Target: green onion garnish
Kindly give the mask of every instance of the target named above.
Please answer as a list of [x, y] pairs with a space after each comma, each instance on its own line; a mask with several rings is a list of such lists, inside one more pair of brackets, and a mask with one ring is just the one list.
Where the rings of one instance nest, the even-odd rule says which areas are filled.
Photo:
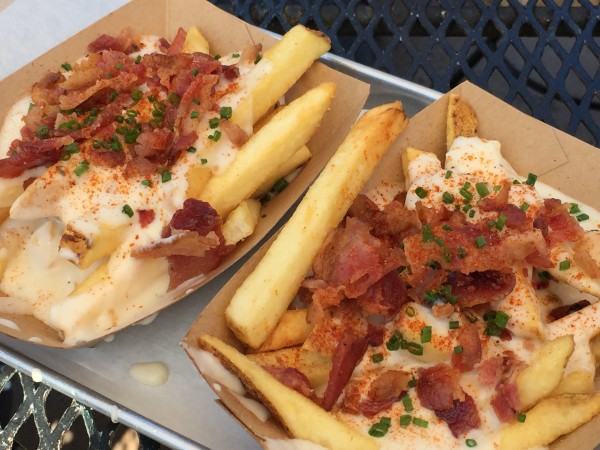
[[60, 66], [66, 71], [70, 71], [72, 70], [72, 66], [68, 63], [65, 63]]
[[171, 180], [172, 176], [171, 172], [164, 170], [161, 174], [161, 180], [163, 183], [167, 182]]
[[460, 325], [459, 322], [460, 321], [449, 321], [449, 329], [458, 329]]
[[221, 107], [219, 113], [221, 118], [226, 119], [230, 119], [232, 116], [232, 107]]
[[289, 184], [288, 181], [283, 178], [281, 179], [279, 179], [273, 186], [271, 190], [277, 193], [279, 193], [283, 191], [288, 185]]
[[142, 56], [140, 55], [138, 55], [135, 60], [134, 62], [135, 64], [139, 64], [142, 60]]
[[527, 184], [531, 186], [534, 186], [538, 177], [535, 174], [529, 173], [526, 181], [524, 182]]
[[521, 211], [525, 212], [529, 209], [530, 205], [527, 202], [523, 202], [520, 206]]
[[404, 414], [406, 415], [401, 415], [399, 420], [401, 428], [405, 428], [409, 426], [412, 420], [412, 416], [408, 414]]
[[487, 244], [487, 243], [484, 236], [482, 234], [475, 239], [474, 243], [476, 247], [476, 248], [480, 249], [486, 246]]
[[570, 267], [570, 261], [568, 260], [564, 260], [559, 263], [559, 270], [561, 271], [565, 271], [569, 269]]
[[431, 341], [432, 331], [432, 327], [430, 326], [424, 326], [421, 330], [420, 337], [421, 343], [428, 343]]
[[415, 189], [415, 193], [419, 198], [424, 199], [427, 195], [427, 191], [422, 187], [420, 186]]
[[151, 180], [146, 179], [141, 181], [141, 184], [147, 187], [151, 187], [152, 185], [152, 184]]
[[84, 173], [89, 169], [89, 163], [87, 160], [83, 160], [74, 170], [74, 172], [76, 176], [80, 176]]
[[199, 74], [199, 70], [198, 69], [194, 69], [193, 71], [192, 69], [192, 76], [195, 77]]
[[471, 447], [470, 448], [478, 446], [477, 445], [477, 441], [473, 439], [466, 439], [465, 443], [467, 447]]
[[423, 428], [427, 428], [428, 426], [428, 421], [415, 417], [413, 419], [413, 424]]
[[434, 235], [428, 223], [422, 227], [422, 241], [425, 243], [432, 242], [434, 239]]
[[45, 125], [40, 125], [37, 129], [37, 133], [39, 138], [42, 139], [44, 139], [48, 137], [49, 133], [49, 127]]
[[505, 328], [508, 322], [509, 318], [508, 314], [503, 311], [497, 311], [495, 317], [494, 316], [494, 321], [497, 326], [501, 328]]
[[476, 191], [478, 192], [479, 196], [483, 198], [489, 195], [489, 190], [486, 184], [482, 182], [478, 182], [480, 183], [476, 183], [475, 188], [476, 186]]
[[230, 56], [233, 58], [239, 58], [240, 56], [240, 54], [238, 53], [234, 53]]
[[214, 129], [218, 127], [219, 125], [219, 119], [215, 117], [216, 118], [213, 118], [209, 119], [209, 127], [212, 129]]
[[500, 231], [504, 228], [507, 218], [504, 214], [500, 214], [495, 224], [495, 228], [499, 231]]
[[416, 313], [415, 308], [411, 306], [407, 306], [405, 309], [405, 314], [409, 317], [414, 317]]
[[171, 92], [168, 97], [168, 99], [169, 103], [170, 103], [177, 106], [178, 105], [179, 105], [181, 100], [179, 96], [176, 92]]
[[208, 136], [209, 139], [215, 142], [217, 142], [220, 138], [222, 134], [219, 130], [215, 130], [213, 134]]
[[526, 414], [521, 412], [520, 411], [517, 415], [517, 421], [523, 423], [526, 421]]
[[576, 216], [577, 221], [580, 222], [584, 221], [589, 219], [589, 215], [585, 214], [580, 214]]
[[197, 151], [196, 147], [192, 146], [188, 147], [187, 151], [190, 153], [195, 153]]
[[569, 213], [571, 214], [575, 214], [581, 212], [579, 207], [578, 204], [574, 203], [569, 204], [571, 205], [569, 209]]
[[371, 360], [375, 363], [379, 363], [383, 361], [384, 358], [382, 354], [380, 353], [376, 353], [371, 356]]
[[423, 346], [415, 342], [408, 342], [408, 344], [407, 348], [408, 352], [414, 355], [419, 356], [423, 355]]
[[131, 98], [136, 102], [142, 99], [143, 97], [143, 92], [139, 89], [135, 89], [131, 94]]
[[116, 63], [115, 65], [115, 69], [120, 70], [123, 68], [123, 64], [121, 63]]
[[399, 349], [402, 338], [402, 334], [398, 331], [395, 331], [394, 333], [386, 343], [386, 348], [391, 351], [395, 351]]
[[134, 213], [131, 207], [127, 204], [125, 204], [122, 208], [122, 212], [128, 216], [129, 218], [133, 217]]
[[205, 158], [201, 158], [201, 160], [200, 160], [202, 165], [203, 165], [207, 164], [208, 160]]
[[457, 257], [460, 259], [464, 259], [465, 258], [467, 254], [465, 249], [461, 247], [458, 247], [456, 250]]
[[405, 394], [401, 399], [402, 402], [404, 406], [406, 412], [410, 412], [413, 411], [414, 407], [411, 399], [409, 395], [407, 394]]
[[449, 204], [453, 203], [455, 199], [453, 194], [449, 192], [444, 192], [442, 195], [442, 199], [443, 203], [448, 204]]
[[461, 354], [463, 351], [463, 346], [459, 345], [454, 347], [453, 352], [455, 354]]
[[114, 92], [112, 92], [109, 96], [109, 101], [112, 102], [117, 98], [118, 94], [115, 90]]
[[190, 114], [190, 118], [193, 119], [195, 119], [199, 117], [199, 113], [198, 111], [194, 111]]
[[449, 171], [446, 171], [445, 175], [445, 179], [449, 179], [452, 175], [452, 171], [451, 170], [447, 170]]
[[262, 55], [258, 54], [255, 59], [254, 62], [254, 64], [258, 64], [258, 62], [260, 62], [262, 58]]

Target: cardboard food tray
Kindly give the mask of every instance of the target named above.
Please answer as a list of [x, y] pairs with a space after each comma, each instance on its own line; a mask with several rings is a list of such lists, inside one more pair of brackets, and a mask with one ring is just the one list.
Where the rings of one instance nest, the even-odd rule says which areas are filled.
[[[539, 176], [539, 180], [595, 208], [600, 210], [600, 177], [581, 175], [598, 173], [600, 169], [600, 150], [520, 112], [492, 95], [470, 83], [466, 82], [451, 91], [464, 97], [475, 109], [480, 123], [478, 134], [481, 138], [500, 140], [503, 154], [519, 174], [535, 173]], [[383, 159], [365, 187], [364, 193], [383, 183], [392, 184], [404, 183], [400, 156], [407, 145], [436, 153], [442, 161], [446, 151], [445, 136], [448, 93], [412, 118], [407, 127]], [[197, 347], [197, 336], [204, 333], [218, 337], [227, 343], [243, 351], [243, 346], [234, 336], [225, 323], [224, 312], [233, 294], [258, 263], [273, 239], [270, 239], [236, 274], [211, 301], [188, 331], [183, 341], [183, 345], [192, 361], [196, 364], [194, 357]], [[271, 419], [263, 423], [252, 413], [246, 410], [234, 396], [222, 389], [216, 393], [228, 409], [252, 434], [260, 444], [265, 438], [278, 438], [285, 435], [283, 429]], [[550, 448], [557, 450], [592, 448], [600, 442], [600, 436], [597, 431], [600, 426], [600, 415], [574, 432], [557, 440]], [[209, 385], [213, 386], [212, 380], [208, 380]]]
[[[117, 35], [124, 27], [130, 27], [135, 34], [154, 34], [172, 39], [179, 27], [187, 29], [194, 24], [208, 38], [212, 54], [225, 54], [243, 49], [248, 42], [261, 43], [266, 50], [277, 41], [259, 29], [231, 16], [204, 0], [154, 0], [150, 2], [135, 0], [95, 23], [0, 82], [0, 91], [3, 95], [0, 104], [0, 117], [4, 117], [10, 106], [28, 92], [33, 84], [49, 71], [55, 70], [66, 61], [72, 61], [87, 53], [86, 46], [101, 34]], [[237, 246], [236, 250], [215, 270], [205, 276], [198, 277], [185, 283], [169, 293], [153, 308], [146, 309], [133, 322], [139, 321], [166, 307], [209, 282], [248, 252], [272, 229], [283, 215], [308, 186], [331, 156], [356, 118], [369, 94], [369, 85], [320, 64], [316, 62], [286, 96], [287, 103], [323, 81], [334, 81], [337, 86], [336, 96], [329, 111], [308, 145], [312, 153], [311, 159], [290, 185], [263, 208], [261, 219], [253, 234]], [[2, 314], [2, 318], [15, 322], [19, 330], [0, 324], [0, 332], [25, 341], [33, 336], [41, 339], [41, 345], [62, 348], [66, 348], [57, 332], [31, 316]], [[126, 322], [120, 329], [132, 324]], [[79, 345], [88, 345], [92, 342], [84, 342]], [[118, 330], [113, 328], [106, 335]]]

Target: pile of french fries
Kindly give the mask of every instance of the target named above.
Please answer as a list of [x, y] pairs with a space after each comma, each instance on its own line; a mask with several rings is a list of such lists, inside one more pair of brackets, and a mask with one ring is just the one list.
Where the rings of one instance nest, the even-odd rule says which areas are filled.
[[[396, 105], [384, 105], [367, 113], [357, 124], [252, 273], [246, 278], [233, 296], [225, 312], [228, 325], [239, 341], [247, 347], [246, 356], [217, 338], [204, 333], [198, 337], [198, 346], [218, 356], [227, 368], [236, 373], [257, 397], [263, 401], [292, 437], [306, 439], [332, 449], [359, 449], [378, 448], [379, 444], [363, 432], [347, 426], [298, 393], [285, 387], [268, 374], [261, 366], [293, 367], [305, 374], [314, 389], [326, 384], [331, 366], [331, 352], [319, 352], [319, 345], [314, 340], [313, 325], [307, 324], [305, 309], [288, 309], [318, 250], [328, 232], [337, 225], [369, 176], [381, 153], [371, 150], [376, 143], [361, 148], [368, 140], [377, 140], [382, 148], [390, 144], [407, 121]], [[575, 262], [568, 271], [549, 269], [550, 273], [559, 281], [596, 297], [591, 305], [553, 322], [542, 312], [541, 301], [531, 284], [531, 279], [518, 270], [515, 291], [497, 305], [497, 309], [510, 312], [510, 330], [516, 336], [530, 341], [535, 351], [529, 364], [519, 372], [516, 381], [525, 422], [515, 421], [498, 427], [494, 441], [501, 450], [537, 448], [551, 443], [561, 436], [576, 429], [600, 413], [600, 393], [594, 389], [596, 362], [600, 360], [600, 304], [596, 287], [599, 280], [590, 278]], [[477, 116], [471, 106], [458, 96], [450, 95], [447, 116], [447, 147], [459, 136], [477, 137]], [[409, 166], [424, 151], [410, 148], [403, 153], [403, 170], [408, 187], [411, 183]], [[451, 347], [448, 353], [434, 349], [418, 358], [426, 364], [434, 363], [449, 357], [453, 351]], [[424, 313], [417, 318], [426, 325], [432, 316]], [[600, 264], [600, 251], [591, 256]]]

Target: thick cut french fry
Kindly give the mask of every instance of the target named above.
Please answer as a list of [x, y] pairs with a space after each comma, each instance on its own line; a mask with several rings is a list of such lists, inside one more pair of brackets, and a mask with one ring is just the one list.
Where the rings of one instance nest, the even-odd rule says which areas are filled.
[[330, 47], [330, 42], [327, 36], [321, 32], [310, 30], [301, 25], [297, 25], [285, 34], [277, 44], [264, 53], [258, 65], [267, 65], [265, 74], [258, 80], [252, 91], [251, 96], [242, 101], [234, 111], [231, 120], [245, 129], [252, 129], [252, 125], [260, 119], [290, 88], [306, 71], [314, 61], [328, 51]]
[[451, 94], [448, 101], [447, 120], [446, 142], [448, 150], [450, 148], [455, 138], [459, 136], [472, 137], [477, 135], [478, 120], [475, 112], [469, 103], [465, 101], [459, 96]]
[[226, 311], [226, 319], [229, 326], [240, 340], [253, 348], [259, 347], [273, 330], [288, 307], [310, 267], [315, 256], [327, 235], [341, 220], [380, 160], [391, 144], [409, 122], [399, 101], [377, 107], [365, 113], [353, 127], [335, 154], [305, 196], [293, 215], [256, 268], [235, 293]]
[[556, 395], [568, 393], [589, 393], [594, 391], [594, 371], [576, 370], [564, 375], [556, 389], [552, 393], [552, 395]]
[[248, 354], [247, 357], [264, 367], [267, 366], [285, 368], [295, 368], [304, 374], [308, 379], [312, 387], [316, 388], [324, 385], [328, 380], [331, 367], [331, 358], [314, 352], [307, 351], [299, 347], [292, 347], [263, 353]]
[[249, 198], [282, 163], [289, 158], [310, 139], [330, 105], [335, 93], [335, 83], [324, 83], [309, 91], [285, 107], [260, 130], [250, 138], [239, 151], [236, 157], [223, 174], [213, 176], [207, 183], [200, 198], [208, 203], [224, 217], [243, 200]]
[[527, 413], [525, 423], [515, 422], [500, 430], [500, 450], [523, 450], [547, 445], [562, 435], [569, 433], [585, 423], [600, 412], [600, 393], [592, 394], [564, 394], [559, 396], [547, 398], [541, 401]]
[[574, 341], [572, 335], [565, 335], [552, 340], [546, 343], [540, 350], [531, 362], [528, 367], [519, 373], [516, 380], [522, 410], [527, 410], [538, 402], [538, 401], [552, 393], [559, 384], [563, 375], [564, 368], [574, 348]]
[[354, 449], [361, 450], [378, 449], [378, 445], [373, 439], [345, 425], [301, 394], [281, 384], [260, 366], [233, 348], [216, 338], [203, 334], [198, 339], [198, 343], [201, 348], [217, 356], [225, 366], [239, 377], [249, 391], [258, 397], [279, 420], [290, 435], [297, 438], [308, 440], [333, 450], [347, 450]]
[[186, 53], [203, 52], [201, 53], [209, 54], [209, 44], [206, 38], [202, 34], [197, 27], [191, 26], [187, 31], [186, 38], [183, 47], [183, 52]]
[[311, 332], [313, 325], [307, 323], [306, 319], [307, 309], [298, 309], [294, 310], [286, 310], [277, 326], [261, 346], [255, 352], [264, 352], [276, 350], [288, 347], [292, 347], [303, 343]]
[[259, 201], [254, 199], [248, 199], [240, 203], [228, 216], [222, 227], [222, 233], [225, 240], [228, 245], [233, 245], [251, 235], [259, 221], [261, 205]]
[[278, 166], [276, 170], [255, 192], [254, 196], [258, 197], [267, 193], [271, 190], [276, 182], [299, 167], [307, 161], [311, 156], [310, 150], [305, 146], [303, 146], [295, 152], [291, 157]]
[[199, 199], [201, 194], [212, 175], [212, 170], [204, 165], [197, 165], [191, 167], [186, 174], [186, 179], [188, 183], [188, 187], [186, 193], [186, 198], [192, 198]]

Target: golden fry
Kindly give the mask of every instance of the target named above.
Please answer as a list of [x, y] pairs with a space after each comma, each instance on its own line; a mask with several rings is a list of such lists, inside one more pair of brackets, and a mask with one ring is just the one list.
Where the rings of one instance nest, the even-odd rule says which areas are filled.
[[447, 126], [446, 139], [448, 150], [457, 136], [472, 137], [477, 135], [478, 120], [476, 114], [471, 105], [459, 96], [451, 94], [448, 101], [447, 120]]

